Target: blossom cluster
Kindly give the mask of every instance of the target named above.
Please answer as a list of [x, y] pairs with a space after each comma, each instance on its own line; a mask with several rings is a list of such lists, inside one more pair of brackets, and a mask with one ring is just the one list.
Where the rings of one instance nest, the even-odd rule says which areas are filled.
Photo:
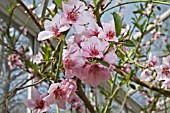
[[32, 95], [31, 93], [32, 98], [27, 100], [25, 100], [23, 101], [25, 105], [31, 109], [32, 111], [33, 109], [33, 113], [37, 113], [49, 111], [50, 109], [50, 105], [56, 103], [59, 108], [66, 109], [66, 103], [72, 103], [72, 100], [75, 99], [75, 92], [77, 88], [75, 81], [70, 79], [66, 79], [64, 80], [60, 83], [61, 84], [57, 83], [51, 84], [51, 85], [48, 91], [48, 92], [49, 93], [44, 95], [39, 92], [38, 91], [37, 89], [33, 88], [32, 91]]
[[[66, 78], [72, 78], [75, 76], [81, 80], [85, 81], [88, 84], [94, 87], [95, 87], [102, 81], [110, 79], [110, 74], [113, 70], [114, 67], [112, 65], [117, 59], [117, 57], [115, 53], [115, 45], [111, 48], [109, 48], [110, 43], [114, 41], [114, 42], [118, 42], [118, 37], [117, 39], [116, 34], [114, 20], [112, 20], [107, 23], [102, 23], [101, 27], [97, 24], [95, 20], [95, 16], [89, 11], [87, 10], [87, 6], [82, 2], [78, 0], [71, 0], [68, 2], [62, 2], [62, 13], [60, 14], [56, 14], [52, 20], [46, 20], [44, 24], [45, 26], [45, 30], [39, 33], [38, 38], [39, 42], [47, 39], [59, 37], [72, 27], [74, 28], [74, 35], [70, 37], [70, 38], [67, 42], [67, 46], [65, 50], [64, 49], [63, 60], [63, 65], [65, 70], [65, 74]], [[98, 62], [101, 61], [108, 63], [111, 66], [107, 67]], [[127, 30], [122, 30], [122, 35], [124, 35], [126, 31]]]
[[[30, 99], [25, 101], [25, 104], [36, 112], [38, 111], [43, 112], [48, 111], [50, 104], [57, 104], [60, 109], [66, 109], [66, 103], [72, 104], [72, 108], [80, 111], [84, 108], [80, 102], [80, 99], [74, 94], [77, 88], [76, 83], [71, 78], [76, 77], [88, 84], [94, 87], [98, 86], [100, 82], [110, 79], [110, 75], [113, 71], [114, 67], [113, 64], [117, 61], [117, 56], [115, 53], [117, 47], [111, 43], [118, 43], [118, 38], [116, 34], [114, 19], [107, 23], [102, 23], [100, 27], [96, 22], [95, 16], [88, 9], [85, 3], [78, 0], [71, 0], [68, 2], [62, 2], [62, 11], [57, 14], [50, 20], [46, 20], [44, 23], [45, 30], [40, 32], [38, 35], [38, 41], [43, 41], [48, 39], [57, 38], [59, 39], [61, 35], [65, 35], [67, 31], [73, 28], [74, 30], [74, 35], [70, 37], [67, 41], [67, 45], [65, 47], [62, 58], [62, 61], [65, 72], [65, 79], [60, 83], [55, 83], [51, 85], [48, 91], [48, 94], [44, 96], [40, 94], [35, 98]], [[121, 33], [122, 37], [126, 34], [127, 30], [123, 29]]]
[[18, 66], [22, 66], [23, 65], [21, 59], [20, 61], [20, 56], [16, 54], [12, 54], [8, 56], [8, 64], [10, 67], [10, 69], [13, 69], [15, 65]]
[[156, 82], [162, 82], [162, 86], [160, 87], [165, 88], [170, 88], [170, 56], [164, 57], [162, 59], [161, 65], [158, 64], [159, 58], [150, 54], [147, 62], [147, 66], [152, 69], [150, 70], [150, 69], [148, 69], [143, 70], [142, 74], [141, 72], [141, 77], [143, 77], [145, 75], [149, 76], [150, 74], [151, 76], [152, 71], [151, 70], [156, 70], [155, 71], [157, 75], [155, 81]]

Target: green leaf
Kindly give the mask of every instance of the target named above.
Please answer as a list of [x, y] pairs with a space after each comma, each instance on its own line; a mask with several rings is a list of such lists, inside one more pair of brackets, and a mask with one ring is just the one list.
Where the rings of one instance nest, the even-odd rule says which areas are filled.
[[126, 54], [119, 48], [117, 48], [116, 53], [119, 58], [124, 61], [126, 58]]
[[105, 56], [107, 54], [114, 45], [115, 43], [116, 42], [112, 41], [109, 46], [108, 48], [104, 54]]
[[56, 15], [54, 14], [53, 13], [48, 7], [47, 9], [48, 13], [53, 17]]
[[123, 41], [125, 42], [121, 42], [122, 44], [128, 47], [135, 47], [136, 46], [134, 42], [133, 41], [128, 39], [128, 40]]
[[120, 35], [122, 27], [122, 21], [120, 17], [117, 13], [113, 12], [113, 16], [115, 24], [116, 34], [117, 37]]
[[129, 81], [133, 75], [133, 72], [130, 72], [127, 77], [127, 81]]
[[136, 90], [136, 86], [134, 84], [130, 84], [130, 87], [135, 90]]
[[97, 62], [107, 67], [111, 66], [110, 65], [110, 64], [104, 61], [98, 59]]
[[127, 53], [128, 58], [129, 58], [134, 54], [136, 53], [136, 49], [130, 49], [132, 50], [128, 51], [128, 55]]
[[53, 0], [54, 3], [57, 4], [58, 8], [61, 9], [62, 9], [62, 0]]

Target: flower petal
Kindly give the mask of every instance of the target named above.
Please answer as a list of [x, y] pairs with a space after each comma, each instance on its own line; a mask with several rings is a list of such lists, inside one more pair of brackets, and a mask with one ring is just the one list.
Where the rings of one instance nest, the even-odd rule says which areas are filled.
[[52, 36], [54, 36], [53, 32], [49, 31], [41, 31], [38, 35], [38, 39], [36, 40], [41, 41], [54, 37]]

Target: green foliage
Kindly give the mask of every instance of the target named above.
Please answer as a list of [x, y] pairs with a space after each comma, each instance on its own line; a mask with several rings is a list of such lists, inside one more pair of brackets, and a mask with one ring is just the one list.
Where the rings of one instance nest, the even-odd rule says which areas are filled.
[[45, 61], [48, 61], [51, 55], [52, 51], [51, 47], [47, 44], [45, 43], [42, 47], [42, 52], [41, 52]]
[[113, 12], [113, 16], [115, 24], [116, 36], [118, 37], [120, 35], [122, 27], [122, 21], [120, 17], [117, 13]]
[[53, 4], [54, 3], [59, 7], [57, 8], [62, 9], [62, 1], [66, 1], [67, 2], [69, 0], [53, 0]]
[[119, 48], [117, 48], [116, 53], [119, 58], [124, 61], [126, 58], [126, 54]]
[[120, 43], [128, 47], [135, 47], [136, 45], [132, 40], [128, 39]]

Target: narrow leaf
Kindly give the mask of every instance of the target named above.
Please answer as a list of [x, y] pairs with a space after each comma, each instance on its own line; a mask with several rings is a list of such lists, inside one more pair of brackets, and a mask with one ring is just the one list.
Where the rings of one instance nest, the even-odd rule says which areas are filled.
[[135, 47], [136, 46], [134, 42], [133, 41], [128, 39], [128, 40], [123, 41], [125, 42], [121, 42], [122, 44], [128, 47]]
[[116, 36], [118, 37], [120, 35], [122, 27], [122, 21], [120, 17], [117, 13], [114, 12], [113, 15], [114, 20], [115, 24]]

